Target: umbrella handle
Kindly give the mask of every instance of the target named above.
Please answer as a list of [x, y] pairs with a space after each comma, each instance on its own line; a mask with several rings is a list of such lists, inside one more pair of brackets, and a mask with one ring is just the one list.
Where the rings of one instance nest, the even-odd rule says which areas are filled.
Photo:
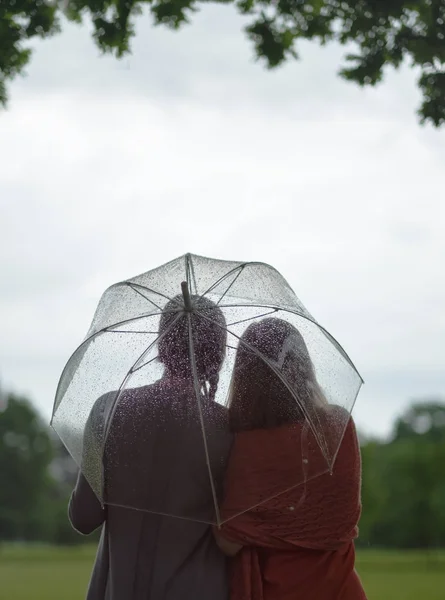
[[190, 291], [189, 293], [188, 283], [184, 280], [181, 284], [182, 293], [184, 301], [185, 310], [188, 312], [192, 312], [193, 308], [191, 300]]

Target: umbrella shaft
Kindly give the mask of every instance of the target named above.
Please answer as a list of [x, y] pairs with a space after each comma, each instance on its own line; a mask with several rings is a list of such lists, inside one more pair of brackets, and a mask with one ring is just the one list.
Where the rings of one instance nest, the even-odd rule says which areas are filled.
[[188, 284], [185, 280], [181, 284], [182, 294], [183, 294], [185, 310], [191, 312], [192, 310], [192, 305]]

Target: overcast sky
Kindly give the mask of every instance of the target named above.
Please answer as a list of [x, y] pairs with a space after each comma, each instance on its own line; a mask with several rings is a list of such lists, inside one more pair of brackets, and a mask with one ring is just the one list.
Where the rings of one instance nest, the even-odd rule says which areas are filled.
[[252, 50], [241, 31], [242, 21], [228, 6], [208, 7], [179, 33], [151, 27], [149, 18], [140, 19], [133, 56], [120, 62], [99, 55], [86, 26], [65, 26], [63, 35], [37, 45], [27, 76], [11, 85], [9, 110], [0, 114], [0, 170], [1, 251], [0, 308], [4, 328], [0, 342], [0, 375], [4, 386], [29, 395], [48, 419], [60, 371], [88, 328], [101, 292], [110, 284], [148, 270], [188, 251], [226, 259], [266, 261], [279, 269], [314, 316], [341, 342], [366, 380], [353, 413], [362, 430], [383, 435], [390, 432], [393, 419], [414, 398], [445, 394], [445, 201], [445, 132], [419, 126], [414, 112], [420, 101], [413, 71], [388, 72], [384, 84], [374, 90], [363, 90], [336, 78], [342, 49], [301, 45], [301, 60], [271, 73], [252, 60]]

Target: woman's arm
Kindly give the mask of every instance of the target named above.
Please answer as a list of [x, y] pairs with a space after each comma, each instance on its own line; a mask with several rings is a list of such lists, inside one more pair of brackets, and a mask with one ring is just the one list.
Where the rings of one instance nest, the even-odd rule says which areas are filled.
[[226, 555], [230, 557], [234, 556], [244, 547], [240, 544], [232, 542], [224, 538], [220, 530], [214, 527], [213, 531], [216, 542], [221, 551]]
[[70, 499], [68, 511], [70, 521], [73, 527], [80, 533], [86, 535], [90, 534], [101, 525], [105, 522], [106, 512], [99, 501], [83, 474], [80, 471], [75, 488]]

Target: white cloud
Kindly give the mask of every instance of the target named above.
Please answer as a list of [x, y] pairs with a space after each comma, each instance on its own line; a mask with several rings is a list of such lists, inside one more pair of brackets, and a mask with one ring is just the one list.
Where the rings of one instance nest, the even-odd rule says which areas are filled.
[[375, 90], [360, 90], [335, 78], [339, 49], [320, 50], [305, 44], [302, 61], [272, 73], [253, 64], [238, 21], [224, 6], [203, 11], [194, 24], [178, 34], [141, 25], [131, 61], [119, 63], [108, 57], [99, 58], [86, 30], [69, 28], [65, 34], [38, 47], [27, 78], [12, 86], [10, 110], [0, 116], [1, 311], [4, 318], [0, 354], [1, 372], [9, 383], [32, 394], [47, 415], [62, 366], [87, 329], [101, 291], [110, 284], [149, 269], [187, 251], [239, 260], [264, 260], [279, 268], [314, 315], [340, 340], [360, 368], [367, 382], [355, 411], [360, 425], [383, 432], [412, 393], [444, 393], [445, 285], [440, 275], [445, 253], [443, 231], [445, 208], [440, 196], [445, 180], [443, 172], [444, 133], [419, 128], [414, 113], [418, 96], [409, 70], [388, 77], [385, 85]]

